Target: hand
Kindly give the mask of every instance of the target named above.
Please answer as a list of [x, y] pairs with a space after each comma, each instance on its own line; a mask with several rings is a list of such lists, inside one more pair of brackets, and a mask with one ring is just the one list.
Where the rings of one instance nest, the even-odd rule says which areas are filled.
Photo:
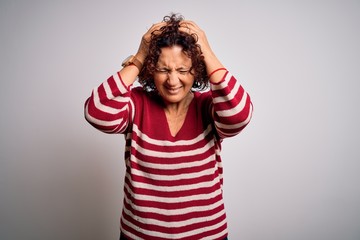
[[205, 33], [195, 22], [187, 20], [185, 20], [180, 23], [180, 27], [179, 30], [186, 33], [190, 34], [194, 34], [198, 37], [197, 42], [200, 46], [204, 56], [206, 56], [213, 53], [212, 52], [212, 51], [208, 41]]
[[[197, 40], [197, 44], [199, 44], [203, 55], [207, 70], [208, 74], [209, 74], [215, 70], [224, 67], [222, 64], [213, 52], [210, 46], [206, 36], [205, 32], [201, 29], [192, 21], [187, 21], [185, 20], [180, 23], [180, 31], [182, 31], [189, 34], [196, 34], [198, 38]], [[212, 80], [213, 82], [220, 81], [222, 76], [224, 72], [220, 71], [213, 75]]]
[[137, 59], [141, 61], [143, 63], [147, 55], [150, 41], [151, 39], [152, 33], [157, 33], [154, 31], [161, 30], [159, 29], [167, 24], [165, 22], [161, 22], [159, 23], [153, 24], [143, 36], [141, 40], [141, 42], [138, 51], [136, 55]]

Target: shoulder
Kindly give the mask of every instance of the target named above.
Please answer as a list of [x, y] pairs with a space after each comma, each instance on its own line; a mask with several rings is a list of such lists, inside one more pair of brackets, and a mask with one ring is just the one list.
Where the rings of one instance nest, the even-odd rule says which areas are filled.
[[142, 87], [138, 86], [137, 87], [133, 87], [131, 90], [131, 98], [135, 105], [142, 107], [145, 105], [143, 104], [150, 105], [156, 104], [157, 106], [160, 102], [159, 97], [156, 93], [152, 92], [148, 92], [143, 89]]
[[131, 94], [135, 96], [139, 96], [145, 93], [145, 92], [141, 86], [135, 86], [137, 87], [132, 87], [131, 90]]
[[211, 100], [211, 92], [209, 91], [201, 92], [198, 91], [194, 92], [194, 99], [200, 104], [205, 104], [209, 102], [211, 102], [212, 98]]
[[198, 112], [200, 113], [207, 118], [211, 116], [211, 114], [209, 115], [210, 111], [211, 113], [212, 99], [211, 92], [209, 91], [205, 91], [207, 92], [194, 92], [194, 102]]
[[136, 100], [141, 100], [141, 99], [143, 100], [150, 97], [149, 95], [142, 87], [138, 86], [136, 87], [132, 87], [131, 90], [131, 96], [133, 100], [138, 101]]

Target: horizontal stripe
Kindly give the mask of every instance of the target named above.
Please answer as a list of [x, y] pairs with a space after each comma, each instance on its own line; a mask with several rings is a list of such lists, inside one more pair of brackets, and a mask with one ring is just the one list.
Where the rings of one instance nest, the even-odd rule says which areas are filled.
[[140, 153], [144, 155], [149, 156], [160, 158], [168, 158], [166, 159], [173, 158], [177, 158], [184, 157], [193, 156], [204, 153], [205, 152], [210, 149], [214, 146], [214, 143], [212, 142], [207, 143], [204, 147], [197, 149], [187, 151], [171, 152], [164, 152], [156, 151], [145, 149], [139, 146], [136, 142], [132, 142], [133, 147]]
[[[124, 218], [122, 218], [123, 223], [130, 227], [131, 228], [146, 235], [150, 237], [158, 237], [168, 239], [177, 239], [189, 237], [198, 234], [218, 228], [224, 225], [226, 225], [226, 221], [225, 219], [218, 223], [214, 225], [196, 229], [189, 231], [176, 234], [170, 234], [152, 231], [150, 230], [141, 229]], [[203, 239], [211, 239], [210, 236], [206, 238]], [[124, 233], [128, 234], [128, 231]]]
[[104, 87], [107, 99], [113, 99], [115, 98], [110, 88], [108, 81], [107, 81], [103, 83], [103, 87]]
[[[155, 224], [149, 225], [143, 222], [138, 218], [132, 218], [129, 214], [128, 216], [124, 210], [123, 213], [123, 219], [128, 221], [132, 224], [143, 230], [148, 231], [158, 232], [162, 234], [173, 234], [171, 235], [179, 234], [184, 232], [188, 232], [193, 230], [211, 226], [213, 226], [217, 223], [220, 222], [226, 218], [226, 216], [224, 213], [214, 218], [214, 214], [210, 215], [208, 219], [205, 220], [207, 221], [194, 221], [194, 223], [190, 224], [182, 224], [182, 226], [177, 226], [171, 221], [167, 222], [168, 226], [164, 226]], [[185, 222], [187, 221], [178, 221], [180, 224]], [[192, 218], [194, 219], [188, 219], [190, 220], [194, 220], [198, 218]], [[143, 219], [148, 221], [148, 219], [147, 218]], [[213, 228], [212, 230], [216, 229], [217, 228]], [[157, 221], [159, 220], [155, 220], [153, 221]]]
[[107, 113], [108, 114], [117, 114], [123, 110], [119, 109], [118, 109], [107, 106], [101, 103], [98, 91], [97, 89], [94, 89], [93, 94], [93, 101], [96, 108], [102, 111]]
[[217, 190], [211, 193], [207, 194], [202, 194], [187, 196], [175, 198], [168, 198], [156, 196], [152, 196], [136, 194], [132, 191], [130, 187], [125, 183], [124, 182], [124, 186], [130, 194], [132, 196], [137, 199], [139, 199], [145, 201], [152, 201], [160, 203], [178, 203], [199, 200], [209, 199], [219, 195], [223, 192], [222, 191], [221, 189], [217, 189]]
[[169, 141], [165, 140], [160, 140], [152, 138], [147, 135], [139, 130], [138, 126], [135, 123], [133, 126], [133, 132], [135, 132], [139, 138], [140, 138], [145, 141], [152, 144], [162, 146], [186, 146], [195, 144], [204, 139], [204, 136], [208, 135], [211, 130], [212, 130], [211, 125], [208, 126], [206, 130], [202, 133], [201, 133], [196, 137], [194, 139], [188, 140]]
[[238, 91], [240, 88], [240, 83], [238, 82], [236, 82], [234, 87], [233, 87], [228, 95], [216, 97], [213, 99], [213, 103], [215, 104], [218, 103], [225, 102], [233, 100], [236, 95], [237, 95]]
[[211, 155], [203, 159], [198, 159], [194, 161], [170, 164], [153, 163], [144, 161], [140, 159], [135, 156], [131, 156], [131, 160], [129, 159], [130, 161], [140, 165], [141, 166], [148, 168], [158, 169], [167, 170], [179, 170], [185, 168], [189, 168], [201, 166], [210, 162], [214, 160], [214, 157], [215, 156]]
[[222, 110], [217, 110], [216, 113], [221, 117], [229, 117], [233, 116], [237, 114], [243, 110], [245, 106], [247, 101], [248, 95], [246, 92], [245, 94], [243, 94], [241, 101], [234, 107], [230, 109]]
[[[186, 203], [182, 204], [181, 208], [177, 207], [174, 203], [159, 204], [146, 202], [136, 198], [132, 197], [133, 201], [125, 193], [124, 198], [125, 203], [135, 210], [140, 212], [147, 213], [155, 213], [160, 215], [169, 216], [183, 215], [195, 212], [203, 212], [210, 211], [223, 205], [223, 201], [220, 195], [210, 199], [194, 201], [194, 202], [187, 204]], [[125, 192], [129, 194], [131, 193]]]
[[[218, 181], [218, 179], [214, 178], [210, 181], [198, 182], [185, 185], [165, 186], [161, 186], [153, 184], [134, 181], [132, 181], [134, 177], [130, 177], [133, 176], [139, 175], [137, 176], [142, 176], [140, 171], [134, 170], [132, 170], [132, 174], [127, 173], [126, 176], [132, 184], [133, 188], [141, 188], [167, 192], [176, 191], [188, 190], [214, 186]], [[210, 170], [206, 170], [202, 172], [198, 173], [183, 175], [179, 175], [179, 177], [169, 176], [160, 176], [154, 181], [152, 182], [167, 181], [175, 181], [181, 178], [181, 179], [194, 180], [194, 178], [198, 178], [204, 176], [212, 176], [214, 175], [214, 171], [215, 170], [211, 169]], [[155, 177], [151, 174], [146, 174], [147, 178], [151, 178]], [[184, 181], [187, 182], [191, 182], [189, 181]]]
[[229, 82], [232, 77], [232, 76], [228, 71], [225, 76], [224, 81], [223, 81], [218, 84], [211, 84], [210, 87], [211, 85], [211, 90], [214, 91], [220, 90], [227, 87]]
[[[195, 196], [201, 194], [211, 194], [215, 189], [219, 188], [220, 184], [220, 181], [218, 181], [212, 186], [199, 188], [189, 189], [182, 189], [171, 191], [160, 191], [155, 189], [135, 188], [134, 187], [133, 192], [135, 192], [137, 196], [156, 196], [168, 199], [173, 199], [181, 197], [190, 196]], [[140, 199], [141, 202], [135, 201], [139, 204], [143, 202], [144, 206], [152, 206], [156, 207], [155, 203], [157, 202], [147, 203]], [[161, 206], [161, 208], [165, 207], [166, 208], [170, 208], [174, 207], [179, 204], [177, 203], [173, 203], [169, 202], [167, 206]], [[126, 181], [126, 185], [130, 187], [131, 187], [131, 183], [129, 183], [127, 179]], [[206, 199], [206, 203], [211, 203], [213, 200]], [[195, 203], [190, 203], [190, 201], [189, 201], [185, 204], [193, 204]], [[194, 200], [197, 201], [203, 201], [203, 199], [199, 199], [201, 200]], [[129, 195], [130, 199], [131, 197], [130, 192]], [[185, 205], [181, 207], [186, 207], [186, 205]], [[183, 204], [185, 203], [180, 203]]]
[[184, 168], [180, 170], [179, 169], [175, 170], [171, 169], [164, 170], [160, 169], [160, 170], [155, 169], [153, 173], [149, 171], [144, 172], [142, 169], [137, 169], [133, 167], [130, 173], [138, 176], [142, 176], [150, 179], [162, 181], [175, 181], [181, 179], [191, 179], [200, 177], [206, 175], [213, 175], [217, 168], [217, 167], [213, 161], [206, 164], [207, 165], [200, 166], [196, 168], [192, 167]]
[[110, 100], [115, 101], [119, 103], [127, 104], [129, 102], [130, 98], [126, 96], [114, 96], [111, 89], [109, 84], [108, 82], [104, 82], [103, 85], [105, 92], [107, 100], [108, 99], [112, 99]]
[[252, 114], [251, 116], [252, 110], [252, 105], [250, 105], [250, 110], [248, 115], [246, 119], [242, 122], [235, 124], [224, 124], [220, 122], [216, 121], [215, 120], [215, 124], [218, 128], [227, 129], [236, 129], [241, 128], [245, 126], [250, 122], [251, 118]]
[[[159, 226], [170, 228], [173, 228], [185, 226], [202, 222], [209, 221], [216, 219], [225, 214], [225, 210], [223, 209], [219, 211], [212, 215], [200, 217], [194, 217], [187, 220], [181, 221], [163, 221], [155, 219], [151, 219], [152, 224]], [[145, 218], [143, 218], [133, 214], [132, 212], [125, 208], [124, 211], [127, 215], [139, 222], [145, 223], [149, 220]]]
[[94, 117], [89, 113], [88, 106], [86, 106], [85, 109], [86, 115], [86, 119], [90, 122], [104, 127], [115, 126], [119, 125], [120, 123], [124, 121], [124, 120], [125, 119], [121, 118], [114, 120], [111, 121], [101, 120]]
[[112, 76], [114, 80], [118, 90], [119, 90], [121, 94], [127, 93], [128, 91], [128, 90], [119, 76], [119, 74], [117, 73]]

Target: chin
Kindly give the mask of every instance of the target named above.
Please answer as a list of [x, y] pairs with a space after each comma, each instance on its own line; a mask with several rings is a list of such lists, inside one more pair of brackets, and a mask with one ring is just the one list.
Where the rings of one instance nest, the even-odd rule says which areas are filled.
[[182, 99], [181, 97], [177, 96], [165, 96], [167, 97], [162, 97], [165, 102], [172, 103], [177, 103], [181, 101]]

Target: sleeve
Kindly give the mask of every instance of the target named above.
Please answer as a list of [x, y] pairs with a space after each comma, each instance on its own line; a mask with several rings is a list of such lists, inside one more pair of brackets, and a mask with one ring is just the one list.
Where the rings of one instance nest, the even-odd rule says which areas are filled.
[[127, 87], [123, 82], [119, 73], [118, 73], [110, 77], [98, 87], [93, 90], [91, 96], [86, 100], [84, 108], [85, 119], [93, 126], [99, 130], [106, 133], [125, 133], [125, 132], [132, 120], [132, 114], [134, 106], [130, 96], [130, 87]]
[[212, 105], [212, 110], [214, 122], [215, 126], [220, 137], [221, 138], [231, 137], [236, 135], [242, 131], [247, 125], [252, 117], [253, 107], [249, 94], [245, 91], [238, 81], [228, 71], [219, 83], [211, 83]]

